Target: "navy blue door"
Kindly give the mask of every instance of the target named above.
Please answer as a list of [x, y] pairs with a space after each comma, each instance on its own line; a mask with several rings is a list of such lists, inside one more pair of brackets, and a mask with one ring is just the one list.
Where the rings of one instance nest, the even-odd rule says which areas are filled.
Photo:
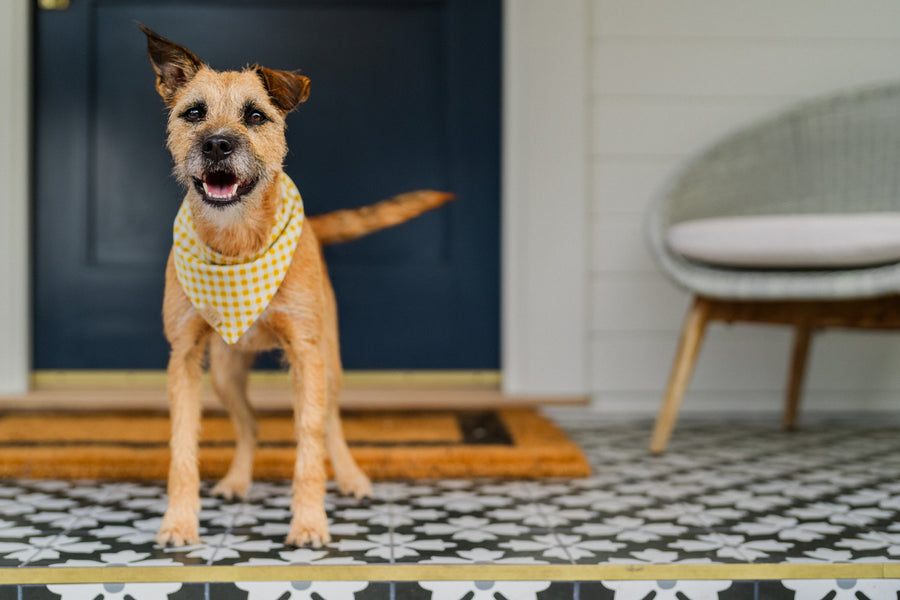
[[312, 80], [310, 100], [288, 119], [289, 154], [285, 169], [298, 185], [309, 214], [364, 205], [409, 189], [447, 189], [459, 195], [456, 203], [404, 225], [325, 251], [338, 298], [344, 361], [348, 368], [497, 368], [499, 361], [499, 134], [500, 0], [288, 2], [273, 0], [162, 2], [147, 0], [73, 0], [67, 12], [38, 12], [36, 44], [35, 307], [35, 368], [161, 368], [168, 358], [160, 318], [164, 266], [171, 240], [171, 225], [183, 193], [169, 176], [171, 161], [164, 144], [166, 114], [154, 87], [144, 39], [136, 21], [181, 44], [218, 69], [239, 68], [253, 62], [280, 69], [298, 69]]

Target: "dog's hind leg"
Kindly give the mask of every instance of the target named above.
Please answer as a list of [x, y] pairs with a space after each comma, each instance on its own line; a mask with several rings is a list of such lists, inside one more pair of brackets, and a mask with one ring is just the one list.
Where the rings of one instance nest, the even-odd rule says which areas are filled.
[[325, 439], [326, 447], [338, 487], [342, 494], [351, 495], [359, 499], [372, 496], [372, 487], [369, 479], [356, 463], [348, 448], [343, 432], [340, 418], [338, 402], [341, 383], [341, 377], [340, 372], [329, 371], [327, 387], [328, 391], [328, 410], [325, 426]]
[[349, 450], [343, 432], [339, 411], [339, 398], [342, 385], [343, 375], [339, 343], [337, 335], [338, 330], [336, 304], [333, 290], [325, 272], [326, 285], [325, 289], [326, 299], [326, 309], [323, 313], [324, 329], [322, 340], [322, 352], [325, 365], [327, 400], [325, 428], [325, 445], [339, 490], [343, 495], [351, 495], [359, 499], [372, 496], [372, 487], [369, 479], [359, 467]]
[[227, 473], [212, 490], [213, 494], [228, 499], [245, 498], [252, 481], [253, 460], [257, 444], [258, 427], [254, 414], [247, 397], [247, 376], [254, 359], [254, 354], [237, 350], [229, 346], [218, 336], [213, 336], [210, 346], [210, 374], [213, 387], [217, 395], [229, 414], [236, 432], [236, 444], [235, 453]]

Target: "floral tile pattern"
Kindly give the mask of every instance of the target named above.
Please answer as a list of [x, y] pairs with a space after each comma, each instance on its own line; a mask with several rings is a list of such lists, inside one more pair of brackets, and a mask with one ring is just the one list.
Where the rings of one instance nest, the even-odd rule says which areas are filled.
[[[819, 422], [794, 433], [782, 433], [774, 423], [685, 423], [679, 427], [668, 453], [656, 458], [645, 452], [650, 423], [611, 423], [583, 409], [555, 409], [552, 415], [586, 451], [596, 473], [590, 478], [542, 481], [462, 480], [384, 482], [376, 484], [374, 498], [361, 501], [342, 497], [331, 487], [326, 501], [333, 541], [321, 550], [283, 546], [289, 518], [289, 482], [256, 482], [247, 501], [229, 502], [208, 496], [211, 482], [205, 482], [200, 519], [204, 544], [175, 549], [157, 547], [153, 540], [165, 505], [164, 483], [32, 480], [0, 481], [0, 568], [126, 566], [130, 567], [341, 565], [705, 565], [739, 563], [823, 564], [900, 562], [900, 425], [888, 423]], [[682, 581], [434, 581], [402, 582], [326, 581], [1, 585], [0, 599], [158, 599], [207, 598], [263, 600], [369, 598], [444, 600], [696, 599], [747, 600], [762, 598], [805, 600], [900, 598], [900, 581], [883, 579], [837, 580], [733, 581], [727, 579]]]

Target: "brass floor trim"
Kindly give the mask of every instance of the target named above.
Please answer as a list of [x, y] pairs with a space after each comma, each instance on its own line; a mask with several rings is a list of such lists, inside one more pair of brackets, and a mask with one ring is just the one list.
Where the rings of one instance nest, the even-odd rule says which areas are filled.
[[692, 565], [683, 564], [629, 565], [370, 565], [298, 566], [183, 566], [161, 567], [42, 567], [0, 568], [0, 585], [179, 582], [184, 583], [261, 581], [552, 581], [735, 580], [858, 579], [887, 579], [900, 578], [900, 563], [859, 563], [817, 564], [714, 564]]

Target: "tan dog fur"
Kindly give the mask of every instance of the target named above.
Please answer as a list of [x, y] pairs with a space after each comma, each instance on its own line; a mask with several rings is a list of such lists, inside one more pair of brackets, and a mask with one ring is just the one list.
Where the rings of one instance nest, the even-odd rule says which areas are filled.
[[[213, 388], [229, 412], [236, 430], [236, 453], [226, 476], [213, 488], [214, 493], [228, 498], [245, 496], [250, 485], [258, 429], [246, 393], [247, 374], [256, 352], [281, 347], [290, 368], [297, 447], [292, 492], [292, 518], [286, 544], [319, 546], [330, 541], [324, 504], [327, 452], [341, 493], [362, 497], [371, 494], [371, 483], [352, 458], [343, 436], [338, 409], [342, 372], [337, 335], [336, 304], [316, 234], [326, 243], [344, 241], [408, 219], [452, 199], [450, 194], [424, 191], [405, 194], [363, 209], [337, 212], [307, 219], [285, 279], [266, 310], [236, 344], [228, 345], [210, 327], [181, 289], [171, 254], [167, 264], [163, 313], [165, 334], [172, 348], [167, 372], [171, 420], [171, 459], [168, 484], [169, 502], [156, 540], [160, 545], [198, 543], [199, 479], [197, 460], [201, 415], [202, 364], [208, 348]], [[168, 145], [175, 163], [175, 175], [187, 188], [186, 200], [190, 205], [201, 241], [220, 253], [236, 256], [253, 256], [266, 244], [280, 202], [277, 181], [286, 152], [284, 117], [308, 96], [309, 79], [297, 74], [253, 66], [239, 72], [215, 72], [190, 52], [141, 26], [148, 39], [148, 49], [157, 78], [156, 87], [169, 109]], [[224, 132], [235, 136], [243, 145], [244, 172], [258, 179], [255, 187], [237, 202], [221, 208], [206, 200], [190, 183], [196, 176], [196, 149], [204, 137]], [[249, 102], [268, 118], [264, 125], [250, 124], [244, 111]], [[190, 122], [183, 115], [200, 101], [206, 109], [202, 121]]]

